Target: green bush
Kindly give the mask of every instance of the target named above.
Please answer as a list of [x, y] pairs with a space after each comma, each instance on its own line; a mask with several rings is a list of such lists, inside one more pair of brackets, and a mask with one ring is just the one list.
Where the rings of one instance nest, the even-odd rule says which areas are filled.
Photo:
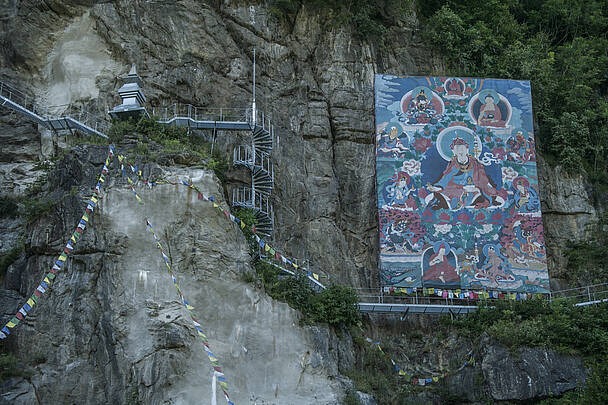
[[257, 226], [258, 222], [256, 215], [255, 210], [248, 208], [238, 207], [232, 210], [234, 216], [238, 218], [245, 223], [245, 228], [240, 228], [248, 242], [250, 254], [252, 257], [256, 257], [258, 250], [258, 244], [254, 237], [252, 229], [253, 226]]
[[0, 281], [3, 279], [9, 266], [19, 259], [24, 249], [24, 245], [21, 240], [19, 243], [4, 254], [0, 255]]
[[16, 218], [19, 214], [17, 199], [11, 196], [0, 196], [0, 218]]
[[23, 201], [23, 215], [28, 223], [38, 218], [51, 211], [55, 207], [56, 203], [48, 197], [41, 197], [37, 198], [28, 198]]
[[310, 285], [310, 280], [302, 273], [297, 273], [293, 276], [287, 275], [274, 266], [258, 260], [255, 266], [256, 272], [260, 278], [267, 294], [273, 298], [287, 303], [293, 308], [300, 311], [308, 322], [326, 323], [333, 326], [347, 326], [359, 324], [361, 318], [356, 305], [358, 301], [355, 291], [349, 287], [333, 285], [316, 294]]
[[348, 326], [358, 324], [361, 319], [357, 306], [358, 298], [354, 290], [349, 287], [332, 284], [324, 290], [313, 296], [312, 303], [312, 309], [315, 321], [327, 323], [331, 325], [344, 325]]
[[226, 173], [229, 169], [230, 165], [228, 161], [225, 157], [218, 153], [214, 153], [213, 157], [210, 158], [207, 163], [207, 167], [212, 170], [213, 170], [216, 175], [221, 182], [224, 183], [226, 179]]
[[0, 383], [12, 377], [22, 376], [23, 374], [22, 370], [16, 357], [11, 353], [0, 353]]

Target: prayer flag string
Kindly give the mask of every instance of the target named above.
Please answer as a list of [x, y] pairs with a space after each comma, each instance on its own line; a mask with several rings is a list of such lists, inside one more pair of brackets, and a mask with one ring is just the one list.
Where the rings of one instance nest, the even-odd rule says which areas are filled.
[[441, 375], [437, 376], [425, 377], [412, 377], [397, 364], [381, 347], [379, 342], [373, 342], [371, 338], [366, 338], [366, 341], [375, 345], [378, 349], [392, 364], [396, 373], [400, 376], [404, 377], [408, 381], [415, 385], [425, 386], [426, 385], [437, 382], [441, 379], [446, 377], [451, 374], [462, 371], [466, 367], [475, 363], [472, 350], [468, 352], [466, 356], [467, 360], [454, 372], [444, 371]]
[[[199, 188], [190, 181], [171, 182], [166, 180], [154, 181], [147, 180], [143, 178], [142, 171], [138, 169], [137, 165], [130, 163], [124, 155], [117, 155], [124, 175], [127, 171], [124, 167], [126, 165], [132, 173], [136, 174], [143, 184], [151, 188], [163, 184], [182, 185], [190, 188], [197, 192], [198, 199], [210, 202], [226, 219], [238, 225], [242, 230], [247, 226], [244, 221], [235, 216], [224, 209], [216, 202], [214, 197], [204, 195]], [[283, 255], [257, 234], [258, 233], [254, 225], [251, 230], [257, 243], [260, 247], [271, 259], [279, 262], [288, 267], [304, 272], [309, 279], [323, 288], [326, 287], [319, 282], [322, 278], [330, 279], [330, 276], [320, 275], [298, 264], [296, 260]], [[128, 178], [128, 180], [131, 190], [134, 191], [133, 185], [133, 181]], [[285, 269], [279, 265], [272, 263], [268, 263], [284, 271]]]
[[[176, 289], [181, 302], [188, 312], [195, 330], [202, 341], [204, 350], [208, 357], [227, 402], [230, 405], [235, 405], [229, 398], [227, 383], [225, 376], [218, 359], [210, 349], [210, 345], [206, 336], [202, 329], [201, 325], [193, 313], [194, 307], [187, 302], [180, 287], [171, 267], [169, 258], [165, 253], [163, 247], [148, 218], [145, 219], [147, 228], [152, 234], [156, 242], [156, 246], [159, 250], [168, 272]], [[139, 204], [143, 204], [143, 201], [136, 191], [133, 185], [133, 181], [127, 177], [129, 186]], [[119, 160], [122, 166], [124, 159], [119, 156]]]
[[59, 271], [62, 270], [68, 257], [81, 237], [89, 221], [89, 216], [94, 210], [98, 203], [102, 186], [105, 180], [105, 176], [108, 172], [108, 166], [114, 154], [114, 147], [110, 146], [106, 159], [94, 190], [88, 202], [84, 213], [78, 222], [76, 228], [56, 261], [34, 291], [32, 295], [18, 311], [13, 318], [8, 321], [0, 331], [0, 339], [5, 339], [18, 324], [23, 321], [44, 293], [49, 290]]

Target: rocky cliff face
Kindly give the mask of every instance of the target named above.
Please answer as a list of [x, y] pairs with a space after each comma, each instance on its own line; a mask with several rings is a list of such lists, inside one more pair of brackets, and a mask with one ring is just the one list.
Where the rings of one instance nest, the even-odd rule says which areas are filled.
[[[139, 191], [144, 204], [139, 205], [123, 178], [109, 178], [103, 197], [86, 231], [53, 288], [7, 343], [28, 366], [28, 379], [15, 378], [4, 383], [2, 398], [6, 404], [60, 403], [97, 404], [104, 403], [189, 404], [210, 398], [213, 371], [178, 297], [151, 234], [146, 231], [145, 218], [153, 223], [169, 256], [184, 295], [195, 308], [214, 352], [229, 375], [229, 391], [236, 403], [337, 403], [343, 391], [338, 372], [339, 361], [349, 363], [348, 339], [339, 340], [326, 328], [299, 327], [299, 315], [285, 304], [274, 301], [253, 285], [241, 281], [243, 273], [250, 272], [248, 247], [239, 229], [186, 187], [169, 185]], [[50, 214], [29, 224], [26, 236], [26, 256], [11, 266], [4, 280], [3, 315], [14, 312], [52, 264], [83, 209], [83, 200], [103, 163], [105, 147], [89, 147], [77, 150], [60, 161], [52, 173], [50, 186], [54, 193], [65, 196]], [[143, 171], [176, 181], [190, 179], [207, 195], [219, 196], [220, 205], [225, 207], [218, 182], [211, 171], [163, 167], [146, 166]], [[73, 186], [80, 188], [77, 194], [69, 195]]]
[[[212, 107], [245, 107], [251, 100], [252, 49], [256, 48], [258, 103], [276, 125], [274, 206], [276, 227], [274, 244], [295, 257], [309, 260], [313, 269], [356, 287], [377, 287], [377, 233], [373, 133], [373, 74], [382, 72], [399, 75], [441, 72], [441, 62], [416, 36], [416, 17], [392, 29], [386, 50], [355, 38], [348, 28], [332, 27], [322, 14], [302, 8], [291, 23], [279, 22], [264, 6], [238, 1], [209, 2], [71, 1], [4, 1], [0, 17], [0, 76], [35, 94], [39, 103], [49, 105], [72, 103], [100, 113], [116, 104], [117, 77], [136, 62], [150, 103], [157, 105], [179, 102]], [[243, 238], [179, 187], [141, 192], [146, 204], [142, 210], [119, 180], [115, 180], [63, 279], [8, 346], [23, 353], [23, 360], [36, 365], [38, 352], [48, 356], [34, 369], [32, 377], [3, 388], [5, 401], [39, 402], [112, 403], [186, 403], [209, 394], [211, 373], [208, 366], [163, 274], [160, 259], [142, 225], [144, 214], [163, 231], [186, 292], [204, 320], [212, 345], [234, 380], [229, 381], [239, 402], [266, 403], [333, 403], [341, 398], [343, 386], [332, 381], [338, 378], [337, 365], [349, 357], [344, 345], [325, 329], [299, 328], [295, 312], [238, 280], [249, 264]], [[75, 224], [104, 152], [85, 148], [61, 161], [53, 187], [56, 198], [64, 198], [51, 215], [26, 226], [26, 255], [10, 269], [1, 289], [3, 313], [10, 315], [37, 282]], [[539, 171], [551, 275], [563, 277], [563, 249], [567, 240], [584, 238], [584, 226], [597, 216], [579, 179], [569, 179], [540, 162]], [[0, 190], [21, 195], [28, 184], [43, 174], [35, 162], [57, 152], [63, 142], [22, 119], [0, 110]], [[223, 194], [217, 183], [208, 172], [163, 167], [155, 169], [171, 178], [192, 177], [210, 194]], [[2, 220], [1, 253], [9, 250], [25, 225], [22, 220]], [[238, 140], [230, 133], [218, 134], [218, 146], [228, 153]], [[498, 397], [511, 388], [490, 385]], [[74, 186], [79, 187], [76, 195], [61, 197]], [[147, 283], [138, 278], [147, 271]]]

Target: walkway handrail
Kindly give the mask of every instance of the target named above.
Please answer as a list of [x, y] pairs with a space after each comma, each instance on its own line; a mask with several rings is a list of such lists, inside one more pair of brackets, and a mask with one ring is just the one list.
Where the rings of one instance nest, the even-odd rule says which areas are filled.
[[53, 114], [49, 112], [50, 107], [42, 108], [35, 103], [35, 98], [27, 94], [4, 82], [0, 81], [0, 97], [1, 105], [19, 113], [33, 121], [55, 131], [60, 130], [78, 129], [91, 135], [95, 135], [107, 137], [103, 132], [107, 132], [108, 126], [106, 122], [96, 115], [70, 104], [55, 106], [61, 109], [61, 113]]

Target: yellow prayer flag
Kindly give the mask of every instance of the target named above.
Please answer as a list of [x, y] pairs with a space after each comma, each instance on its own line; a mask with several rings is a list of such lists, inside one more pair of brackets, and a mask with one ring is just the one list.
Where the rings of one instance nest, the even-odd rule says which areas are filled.
[[186, 304], [187, 309], [190, 310], [194, 310], [194, 307], [188, 304], [187, 306]]
[[398, 374], [402, 376], [406, 375], [406, 374], [403, 370], [399, 370], [398, 373]]
[[318, 281], [319, 279], [319, 275], [315, 273], [313, 273], [313, 275], [314, 279]]
[[128, 183], [132, 185], [133, 184], [135, 183], [128, 177], [127, 178]]
[[97, 203], [98, 201], [98, 199], [94, 196], [92, 196], [91, 199], [92, 202]]
[[70, 239], [71, 241], [76, 242], [76, 240], [74, 236], [73, 235]]
[[218, 208], [219, 207], [217, 203], [213, 203], [213, 207], [216, 208]]
[[25, 302], [31, 307], [33, 307], [35, 304], [35, 302], [30, 298]]
[[10, 321], [5, 325], [10, 328], [13, 328], [17, 325], [15, 324], [11, 321]]
[[405, 294], [407, 293], [407, 289], [405, 288], [400, 288], [400, 292]]
[[265, 252], [266, 252], [270, 251], [270, 247], [267, 243], [265, 246]]
[[242, 229], [244, 229], [246, 225], [241, 219], [240, 225]]
[[51, 283], [49, 279], [47, 278], [49, 277], [45, 277], [43, 281], [48, 284], [50, 284]]
[[65, 254], [61, 254], [58, 259], [58, 260], [63, 262], [63, 261], [67, 260], [67, 256]]

